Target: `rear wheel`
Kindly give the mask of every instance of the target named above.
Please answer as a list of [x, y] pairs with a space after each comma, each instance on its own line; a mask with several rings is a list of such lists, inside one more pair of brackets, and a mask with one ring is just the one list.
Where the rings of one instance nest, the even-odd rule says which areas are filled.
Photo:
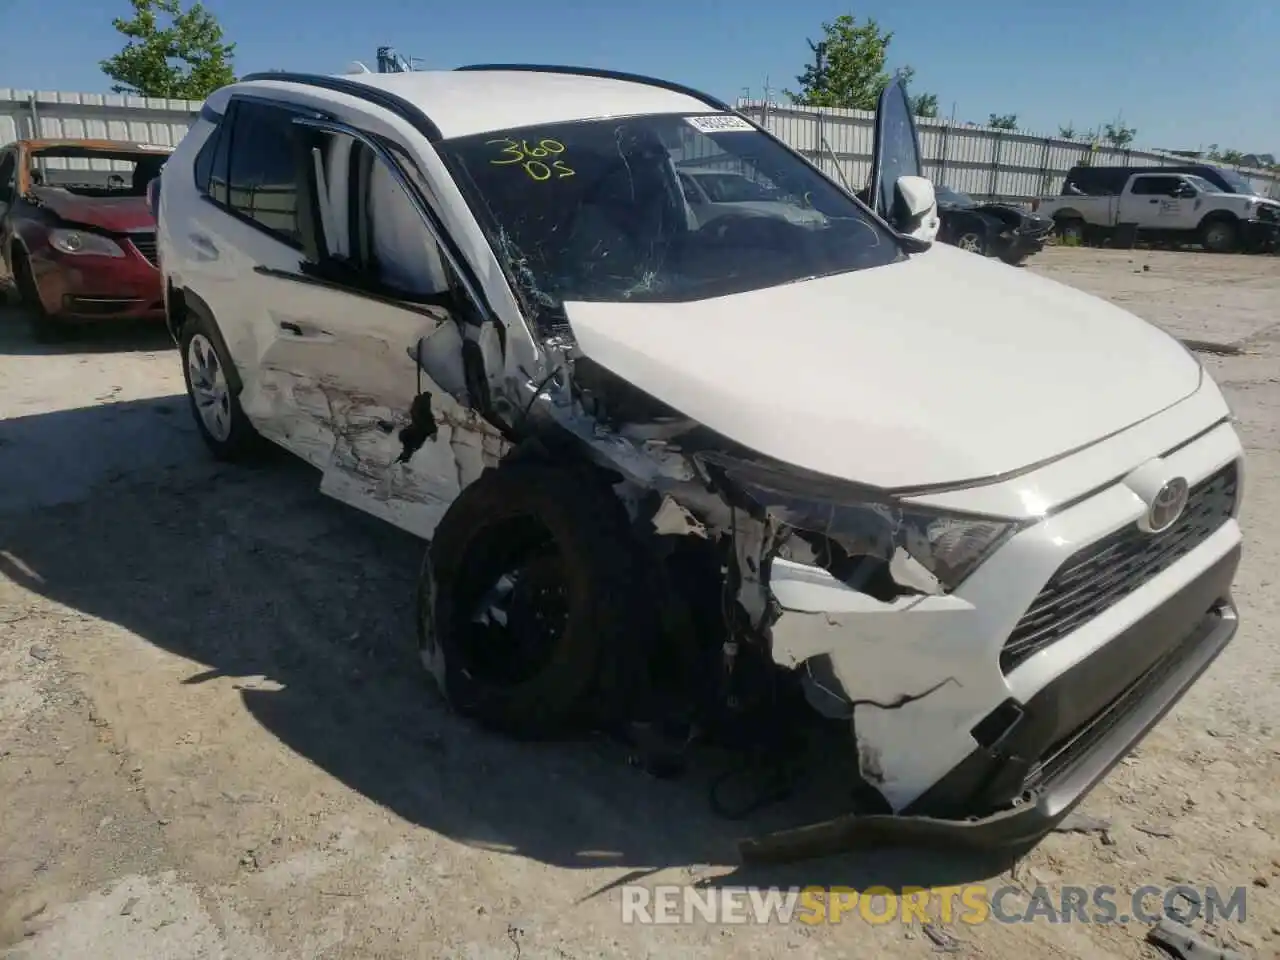
[[1217, 253], [1229, 253], [1234, 251], [1238, 244], [1238, 228], [1235, 222], [1227, 220], [1216, 220], [1208, 223], [1202, 228], [1202, 243], [1207, 250]]
[[67, 326], [54, 318], [47, 312], [40, 297], [38, 285], [29, 261], [25, 253], [21, 251], [15, 251], [13, 262], [14, 280], [20, 303], [27, 318], [28, 325], [34, 339], [40, 342], [55, 342], [66, 338], [69, 331]]
[[196, 313], [184, 324], [179, 340], [185, 378], [191, 409], [200, 433], [206, 444], [218, 459], [233, 461], [243, 460], [259, 451], [261, 440], [241, 408], [238, 397], [232, 387], [230, 360], [219, 346], [221, 341], [208, 321]]
[[511, 464], [484, 474], [456, 498], [434, 533], [419, 582], [418, 625], [420, 655], [454, 710], [487, 726], [519, 738], [543, 738], [595, 723], [620, 723], [644, 713], [649, 690], [647, 660], [658, 638], [656, 604], [651, 603], [643, 557], [630, 532], [628, 515], [603, 478], [588, 467], [531, 462]]

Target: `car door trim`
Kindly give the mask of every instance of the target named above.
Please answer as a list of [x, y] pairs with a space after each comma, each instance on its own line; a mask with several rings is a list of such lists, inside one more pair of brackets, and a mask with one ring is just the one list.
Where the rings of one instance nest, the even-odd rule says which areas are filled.
[[451, 312], [445, 307], [418, 303], [376, 293], [340, 282], [303, 273], [259, 265], [252, 268], [256, 274], [270, 278], [294, 282], [329, 290], [415, 313], [443, 322], [451, 318]]

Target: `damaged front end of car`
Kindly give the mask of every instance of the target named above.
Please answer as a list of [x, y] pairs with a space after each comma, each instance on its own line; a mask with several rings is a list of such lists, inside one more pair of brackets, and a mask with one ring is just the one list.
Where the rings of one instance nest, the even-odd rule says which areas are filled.
[[[930, 788], [939, 773], [918, 738], [950, 714], [972, 714], [974, 697], [994, 696], [943, 662], [927, 662], [909, 652], [912, 630], [938, 631], [940, 623], [972, 617], [972, 607], [953, 592], [1020, 527], [1016, 521], [927, 509], [876, 490], [772, 460], [713, 432], [615, 374], [582, 352], [566, 322], [540, 336], [545, 366], [534, 376], [508, 377], [490, 398], [491, 408], [518, 412], [502, 425], [510, 441], [503, 463], [533, 458], [567, 466], [586, 463], [603, 476], [631, 519], [631, 534], [649, 565], [663, 617], [652, 645], [667, 659], [645, 701], [665, 706], [638, 719], [668, 731], [659, 739], [632, 738], [658, 769], [697, 737], [755, 752], [773, 750], [779, 768], [795, 760], [796, 703], [813, 723], [844, 729], [853, 763], [850, 810], [881, 839], [889, 836], [884, 820], [924, 823], [901, 815]], [[745, 844], [743, 853], [768, 858], [793, 842], [798, 856], [815, 835], [806, 831], [785, 842], [779, 838]], [[446, 671], [439, 644], [426, 644], [423, 657], [443, 688]], [[827, 827], [820, 844], [835, 842], [847, 826]]]

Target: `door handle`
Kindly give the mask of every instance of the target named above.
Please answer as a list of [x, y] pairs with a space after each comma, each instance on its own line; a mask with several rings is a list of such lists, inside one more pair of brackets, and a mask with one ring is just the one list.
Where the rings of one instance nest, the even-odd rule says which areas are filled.
[[1154, 204], [1159, 202], [1158, 198], [1151, 198], [1148, 203]]

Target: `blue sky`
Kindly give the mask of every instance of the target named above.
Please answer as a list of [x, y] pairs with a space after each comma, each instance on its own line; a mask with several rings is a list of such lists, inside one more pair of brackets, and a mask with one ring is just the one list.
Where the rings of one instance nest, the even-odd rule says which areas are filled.
[[[854, 6], [820, 0], [647, 0], [643, 3], [590, 3], [583, 0], [478, 0], [430, 3], [409, 0], [205, 0], [237, 45], [236, 69], [241, 73], [274, 68], [337, 73], [353, 58], [374, 67], [376, 47], [386, 44], [441, 68], [479, 60], [578, 63], [662, 75], [731, 100], [748, 89], [757, 98], [765, 86], [791, 87], [809, 52], [804, 39], [818, 34], [821, 22], [846, 12], [873, 17], [896, 34], [890, 49], [891, 65], [916, 67], [915, 91], [938, 93], [942, 115], [983, 122], [990, 112], [1018, 114], [1023, 130], [1053, 133], [1061, 122], [1088, 129], [1122, 114], [1125, 123], [1138, 129], [1137, 145], [1190, 149], [1216, 142], [1224, 148], [1280, 154], [1280, 93], [1275, 82], [1280, 36], [1280, 4], [1273, 1], [1228, 6], [1184, 0], [1007, 0], [866, 0]], [[110, 88], [96, 64], [121, 46], [109, 19], [128, 12], [127, 0], [0, 0], [0, 86], [92, 92]]]

